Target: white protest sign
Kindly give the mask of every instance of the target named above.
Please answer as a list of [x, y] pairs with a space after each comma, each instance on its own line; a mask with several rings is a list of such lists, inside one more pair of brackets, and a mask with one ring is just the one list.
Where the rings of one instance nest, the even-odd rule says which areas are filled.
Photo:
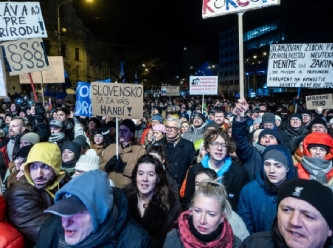
[[4, 57], [8, 64], [7, 64], [10, 75], [17, 75], [30, 72], [48, 70], [49, 66], [42, 39], [38, 37], [37, 39], [33, 39], [13, 41], [5, 42], [1, 43], [4, 53]]
[[190, 95], [217, 95], [218, 93], [218, 76], [190, 76]]
[[321, 107], [324, 109], [333, 109], [333, 107], [332, 94], [326, 94], [322, 95], [314, 95], [306, 96], [306, 103], [307, 109], [318, 109], [316, 108]]
[[[31, 73], [33, 80], [34, 83], [63, 83], [65, 82], [63, 58], [62, 56], [48, 56], [49, 65], [49, 69], [45, 71], [37, 72], [33, 72]], [[20, 83], [23, 84], [29, 84], [30, 80], [28, 74], [21, 74], [19, 75]]]
[[179, 86], [161, 86], [161, 95], [168, 96], [179, 96]]
[[6, 74], [4, 65], [3, 60], [1, 49], [0, 50], [0, 97], [6, 97], [7, 95], [6, 78]]
[[8, 1], [4, 2], [0, 2], [0, 41], [13, 40], [32, 38], [36, 38], [47, 37], [47, 34], [42, 14], [41, 8], [39, 2], [15, 2]]
[[121, 118], [136, 119], [142, 119], [143, 115], [143, 97], [144, 93], [142, 85], [134, 84], [110, 83], [106, 83], [92, 82], [91, 87], [92, 111], [93, 115], [115, 117]]
[[202, 11], [202, 17], [205, 18], [213, 17], [233, 13], [244, 12], [245, 10], [256, 9], [280, 4], [280, 0], [242, 0], [244, 1], [236, 0], [203, 0]]
[[306, 44], [271, 44], [268, 64], [267, 81], [267, 86], [272, 87], [294, 87], [317, 88], [333, 88], [333, 43], [310, 43]]

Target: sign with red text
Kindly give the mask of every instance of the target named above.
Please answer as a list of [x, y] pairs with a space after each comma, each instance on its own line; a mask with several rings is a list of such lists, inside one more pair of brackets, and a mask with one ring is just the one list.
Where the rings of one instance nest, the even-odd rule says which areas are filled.
[[[64, 83], [65, 81], [65, 75], [64, 70], [63, 57], [61, 56], [48, 56], [49, 66], [49, 70], [38, 72], [32, 72], [31, 74], [34, 83]], [[21, 84], [30, 84], [30, 80], [28, 74], [21, 74], [20, 73], [19, 78]]]
[[190, 95], [217, 95], [218, 93], [218, 76], [190, 76], [190, 82], [189, 87]]
[[143, 94], [144, 96], [143, 86], [138, 84], [109, 83], [92, 82], [91, 85], [90, 92], [92, 103], [92, 115], [123, 118], [130, 119], [143, 119]]
[[224, 15], [232, 13], [244, 12], [244, 11], [252, 9], [256, 9], [280, 4], [280, 0], [241, 0], [243, 1], [237, 0], [203, 0], [202, 13], [202, 18], [206, 18]]
[[316, 88], [333, 88], [333, 43], [307, 43], [303, 44], [271, 44], [268, 63], [267, 80], [267, 87], [293, 87]]
[[326, 94], [322, 95], [314, 95], [306, 96], [306, 105], [307, 109], [311, 110], [312, 109], [318, 109], [316, 108], [321, 107], [324, 109], [333, 109], [333, 107], [332, 94]]
[[48, 60], [45, 51], [43, 42], [41, 38], [35, 38], [37, 39], [32, 39], [12, 41], [6, 42], [1, 43], [1, 46], [4, 53], [3, 55], [7, 65], [8, 69], [10, 75], [17, 75], [30, 72], [48, 70], [49, 66]]
[[0, 41], [13, 40], [33, 38], [38, 38], [47, 37], [47, 33], [44, 22], [41, 9], [39, 2], [20, 2], [2, 1], [0, 4]]

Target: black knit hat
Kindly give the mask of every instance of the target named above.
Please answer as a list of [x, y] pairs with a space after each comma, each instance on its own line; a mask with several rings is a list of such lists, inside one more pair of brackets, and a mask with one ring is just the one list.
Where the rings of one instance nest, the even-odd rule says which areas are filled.
[[310, 204], [318, 210], [324, 218], [331, 229], [333, 229], [333, 213], [332, 209], [333, 201], [333, 193], [331, 189], [325, 186], [317, 181], [313, 180], [301, 179], [293, 179], [289, 180], [282, 184], [279, 190], [277, 199], [278, 205], [284, 198], [291, 197], [308, 202]]
[[202, 119], [203, 123], [205, 123], [206, 119], [204, 115], [201, 113], [197, 112], [193, 114], [193, 118], [196, 117], [198, 117]]
[[62, 144], [61, 151], [62, 152], [66, 149], [67, 149], [73, 152], [75, 155], [76, 160], [78, 160], [81, 154], [81, 149], [80, 145], [72, 141], [66, 141]]
[[264, 135], [269, 134], [274, 136], [277, 140], [280, 145], [281, 143], [281, 137], [278, 132], [272, 129], [266, 128], [264, 130], [260, 132], [258, 139], [258, 143], [260, 143], [260, 140]]
[[309, 144], [307, 148], [309, 150], [314, 147], [320, 147], [326, 150], [326, 153], [329, 153], [330, 149], [330, 147], [323, 144], [319, 144], [311, 143], [313, 144]]
[[133, 133], [135, 133], [135, 127], [136, 129], [134, 122], [130, 119], [126, 119], [122, 121], [120, 125], [124, 125]]
[[321, 124], [325, 126], [327, 129], [327, 123], [324, 119], [320, 117], [318, 117], [314, 118], [311, 122], [310, 127], [313, 128], [311, 127], [315, 124]]
[[29, 146], [25, 146], [19, 149], [17, 153], [15, 155], [14, 159], [19, 158], [17, 157], [27, 158], [28, 155], [32, 147], [32, 145], [27, 145]]
[[89, 119], [89, 122], [92, 121], [96, 124], [96, 128], [97, 128], [101, 127], [101, 123], [100, 119], [97, 118], [97, 117], [93, 117]]

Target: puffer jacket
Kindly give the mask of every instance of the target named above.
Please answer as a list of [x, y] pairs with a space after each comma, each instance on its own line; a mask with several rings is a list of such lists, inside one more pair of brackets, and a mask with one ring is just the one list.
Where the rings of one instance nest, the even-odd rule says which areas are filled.
[[[136, 164], [138, 159], [139, 158], [143, 155], [146, 154], [146, 150], [140, 145], [131, 145], [123, 149], [121, 146], [118, 146], [118, 151], [119, 155], [124, 163], [126, 163], [125, 169], [124, 169], [123, 173], [112, 172], [109, 174], [109, 178], [114, 182], [116, 187], [121, 188], [123, 188], [132, 181], [131, 180], [130, 178], [132, 174], [132, 171]], [[115, 154], [116, 156], [116, 144], [110, 144], [104, 151], [101, 157], [100, 169], [105, 170], [105, 165]]]
[[183, 138], [188, 140], [194, 143], [196, 140], [201, 139], [202, 139], [204, 134], [205, 128], [205, 122], [201, 127], [197, 128], [195, 128], [192, 126], [183, 134]]
[[24, 238], [22, 234], [17, 231], [11, 224], [6, 221], [6, 203], [4, 198], [1, 194], [0, 197], [0, 247], [3, 248], [25, 248]]

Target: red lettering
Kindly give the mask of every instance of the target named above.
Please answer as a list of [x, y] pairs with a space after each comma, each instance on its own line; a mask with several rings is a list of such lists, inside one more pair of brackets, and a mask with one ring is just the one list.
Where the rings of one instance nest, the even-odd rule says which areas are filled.
[[249, 5], [249, 1], [243, 2], [240, 1], [242, 0], [237, 0], [237, 2], [240, 8], [241, 7], [245, 7]]
[[206, 10], [211, 11], [209, 12], [214, 13], [213, 9], [211, 9], [208, 5], [210, 1], [211, 0], [203, 0], [203, 14], [206, 14]]

